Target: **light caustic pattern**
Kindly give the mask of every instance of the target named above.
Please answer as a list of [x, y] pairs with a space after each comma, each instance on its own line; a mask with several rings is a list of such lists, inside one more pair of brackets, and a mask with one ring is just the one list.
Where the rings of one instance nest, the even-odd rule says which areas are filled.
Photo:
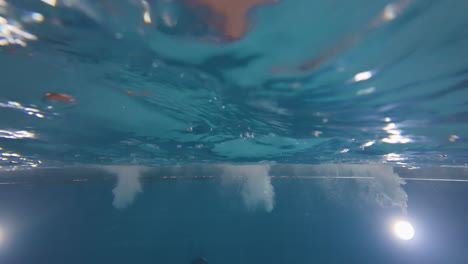
[[[20, 1], [0, 1], [0, 36], [3, 82], [8, 83], [0, 96], [0, 110], [5, 119], [0, 128], [0, 136], [5, 153], [15, 153], [31, 160], [41, 160], [33, 166], [81, 164], [133, 164], [151, 166], [155, 164], [245, 162], [273, 161], [283, 163], [321, 163], [326, 162], [395, 164], [415, 168], [426, 162], [461, 165], [466, 164], [466, 129], [463, 115], [466, 95], [463, 85], [465, 65], [456, 54], [465, 54], [466, 40], [457, 31], [466, 19], [462, 2], [425, 4], [419, 0], [374, 1], [367, 9], [353, 2], [342, 3], [333, 9], [324, 1], [252, 0], [239, 2], [222, 0], [136, 1], [43, 0], [36, 2], [35, 10]], [[441, 13], [446, 14], [442, 30], [422, 36]], [[423, 45], [441, 48], [419, 50], [413, 55], [413, 48]], [[21, 160], [2, 164], [16, 169]], [[335, 16], [339, 16], [344, 21], [336, 24]], [[23, 117], [13, 117], [19, 112], [25, 113]], [[319, 26], [315, 19], [328, 26]], [[287, 45], [281, 39], [292, 40]], [[439, 43], [454, 43], [450, 47]]]

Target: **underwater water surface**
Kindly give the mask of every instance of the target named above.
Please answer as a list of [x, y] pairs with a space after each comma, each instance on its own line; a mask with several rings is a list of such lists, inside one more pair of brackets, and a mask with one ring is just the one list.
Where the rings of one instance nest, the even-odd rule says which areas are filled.
[[6, 154], [1, 162], [3, 167], [66, 166], [73, 164], [111, 164], [166, 165], [183, 163], [255, 162], [265, 160], [287, 163], [320, 163], [324, 162], [430, 164], [465, 165], [467, 161], [467, 83], [467, 55], [468, 49], [466, 1], [347, 1], [278, 1], [274, 3], [251, 2], [252, 10], [241, 17], [248, 26], [237, 39], [222, 30], [227, 21], [221, 20], [221, 28], [215, 27], [221, 18], [210, 19], [215, 7], [209, 8], [212, 1], [74, 1], [53, 1], [54, 7], [43, 1], [2, 1], [2, 31], [2, 49], [0, 53], [1, 91], [1, 146]]
[[0, 263], [444, 263], [466, 263], [468, 209], [465, 203], [468, 185], [468, 1], [406, 0], [313, 0], [0, 0]]

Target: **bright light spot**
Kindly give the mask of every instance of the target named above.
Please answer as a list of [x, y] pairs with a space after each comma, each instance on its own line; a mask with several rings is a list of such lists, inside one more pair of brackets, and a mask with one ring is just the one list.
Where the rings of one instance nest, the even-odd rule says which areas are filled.
[[2, 156], [17, 157], [21, 157], [19, 154], [15, 153], [1, 153]]
[[387, 117], [385, 119], [384, 117], [384, 122], [391, 122], [391, 118]]
[[24, 108], [25, 111], [38, 112], [39, 112], [39, 110], [32, 108]]
[[32, 19], [37, 22], [43, 22], [44, 20], [44, 16], [42, 14], [38, 13], [32, 13], [31, 16]]
[[[18, 102], [8, 101], [6, 103], [2, 102], [0, 102], [0, 107], [10, 108], [20, 110], [24, 112], [29, 115], [31, 115], [35, 114], [36, 117], [42, 118], [44, 117], [44, 113], [43, 115], [40, 110], [30, 107], [25, 107], [19, 103]], [[1, 44], [1, 39], [0, 41], [0, 46]], [[48, 109], [51, 109], [49, 106]]]
[[144, 20], [145, 23], [150, 24], [151, 22], [151, 18], [149, 12], [145, 11], [143, 16]]
[[34, 35], [22, 30], [21, 25], [17, 23], [11, 24], [7, 23], [9, 21], [2, 17], [0, 17], [0, 42], [2, 46], [5, 46], [9, 44], [17, 44], [22, 46], [26, 46], [26, 42], [23, 40], [38, 40], [37, 36]]
[[12, 106], [21, 107], [23, 106], [20, 104], [20, 103], [12, 101], [8, 101], [7, 104]]
[[410, 138], [399, 135], [390, 135], [386, 138], [383, 138], [381, 141], [385, 143], [394, 144], [398, 144], [396, 143], [403, 144], [404, 144], [412, 142], [412, 141]]
[[340, 153], [345, 153], [349, 152], [349, 149], [346, 148], [342, 150], [341, 149]]
[[450, 135], [449, 137], [449, 141], [452, 142], [454, 142], [460, 138], [456, 135]]
[[15, 26], [9, 25], [8, 29], [12, 32], [23, 38], [31, 40], [36, 40], [38, 39], [37, 36], [34, 35], [22, 30]]
[[397, 6], [393, 4], [388, 4], [385, 8], [383, 12], [383, 19], [388, 21], [391, 20], [395, 19], [398, 13], [398, 6]]
[[390, 135], [386, 138], [381, 139], [381, 143], [382, 142], [393, 144], [399, 143], [401, 144], [405, 144], [413, 141], [412, 140], [412, 139], [408, 137], [401, 135], [402, 131], [397, 129], [397, 127], [395, 123], [389, 123], [384, 127], [381, 129], [385, 131]]
[[381, 129], [383, 129], [383, 130], [387, 131], [391, 131], [395, 129], [396, 129], [396, 125], [394, 123], [390, 123]]
[[387, 161], [401, 161], [405, 160], [405, 158], [398, 154], [394, 153], [389, 153], [385, 155], [384, 155]]
[[52, 6], [56, 6], [56, 0], [40, 0], [43, 2]]
[[142, 3], [144, 9], [143, 18], [145, 23], [149, 24], [153, 21], [151, 21], [150, 11], [150, 7], [147, 1], [143, 0]]
[[386, 21], [390, 21], [394, 19], [400, 15], [407, 7], [412, 1], [404, 0], [402, 1], [396, 1], [393, 3], [387, 5], [384, 9], [381, 15], [382, 16], [382, 20]]
[[373, 140], [371, 141], [370, 141], [361, 145], [360, 148], [363, 149], [367, 147], [369, 147], [375, 144], [375, 141]]
[[404, 221], [398, 221], [394, 223], [393, 228], [394, 233], [399, 239], [406, 240], [411, 240], [414, 236], [415, 232], [413, 227], [410, 222]]
[[35, 136], [35, 134], [27, 131], [16, 131], [0, 130], [0, 138], [16, 139], [27, 138], [34, 138]]
[[371, 71], [364, 71], [366, 72], [362, 72], [355, 75], [353, 79], [354, 79], [355, 82], [363, 81], [367, 80], [373, 76], [373, 72]]

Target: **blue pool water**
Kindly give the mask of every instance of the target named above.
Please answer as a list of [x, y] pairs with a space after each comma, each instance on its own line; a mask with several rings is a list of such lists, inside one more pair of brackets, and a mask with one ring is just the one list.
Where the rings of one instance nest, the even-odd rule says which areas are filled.
[[[379, 197], [372, 194], [373, 184], [349, 179], [273, 178], [271, 183], [274, 187], [274, 209], [268, 212], [263, 206], [252, 208], [246, 201], [255, 201], [255, 198], [244, 196], [246, 188], [242, 181], [219, 178], [210, 179], [185, 176], [174, 179], [160, 178], [165, 175], [216, 175], [213, 170], [194, 168], [177, 170], [172, 168], [146, 174], [141, 181], [144, 187], [131, 204], [124, 208], [112, 206], [115, 199], [115, 182], [108, 180], [109, 174], [90, 170], [55, 170], [17, 173], [12, 175], [17, 181], [26, 177], [35, 182], [0, 185], [0, 223], [3, 233], [0, 254], [1, 263], [187, 263], [198, 257], [203, 257], [210, 263], [276, 263], [465, 263], [467, 258], [466, 250], [466, 222], [468, 216], [465, 203], [468, 185], [460, 182], [409, 181], [404, 187], [408, 197], [408, 215], [403, 215], [400, 207], [386, 207], [376, 202]], [[412, 240], [399, 240], [392, 232], [392, 222], [402, 217], [413, 223], [416, 233]], [[86, 174], [93, 181], [83, 182], [66, 181]], [[454, 175], [453, 170], [437, 170], [433, 175]], [[282, 170], [271, 168], [271, 176], [279, 175]], [[401, 170], [399, 174], [407, 178], [411, 172]], [[432, 175], [428, 169], [417, 174]], [[466, 178], [466, 170], [460, 174]]]
[[[208, 263], [466, 263], [467, 206], [460, 202], [467, 198], [468, 176], [468, 1], [405, 0], [351, 1], [319, 0], [232, 0], [0, 0], [0, 263], [190, 263], [197, 258], [205, 258]], [[401, 242], [392, 235], [392, 225], [400, 218], [415, 225], [415, 238]]]
[[[376, 162], [463, 165], [467, 163], [466, 89], [468, 40], [466, 33], [466, 1], [441, 2], [437, 1], [350, 1], [346, 4], [323, 1], [282, 1], [252, 9], [251, 30], [241, 39], [225, 43], [207, 40], [206, 31], [190, 35], [177, 27], [168, 33], [161, 30], [161, 20], [146, 25], [141, 17], [141, 3], [76, 1], [58, 2], [54, 8], [40, 1], [11, 1], [4, 19], [21, 24], [24, 30], [36, 36], [37, 40], [24, 39], [26, 47], [11, 44], [1, 48], [2, 89], [0, 110], [2, 121], [1, 146], [4, 150], [22, 156], [2, 161], [2, 166], [66, 166], [72, 164], [127, 164], [152, 165], [204, 162], [253, 162], [265, 160], [289, 163], [351, 162], [356, 163]], [[175, 21], [184, 18], [184, 12], [158, 6], [155, 0], [152, 20], [169, 13]], [[71, 95], [76, 100], [70, 103], [44, 99], [47, 92]], [[43, 15], [43, 23], [26, 22], [30, 11]]]

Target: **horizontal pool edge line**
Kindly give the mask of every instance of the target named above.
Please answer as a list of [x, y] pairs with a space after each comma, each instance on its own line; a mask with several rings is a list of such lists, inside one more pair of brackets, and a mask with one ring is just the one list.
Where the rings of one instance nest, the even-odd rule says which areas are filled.
[[[79, 178], [64, 180], [47, 180], [25, 181], [0, 182], [0, 185], [10, 185], [27, 184], [68, 183], [93, 182], [106, 182], [115, 181], [118, 177], [109, 177], [105, 178]], [[372, 180], [377, 177], [359, 176], [269, 176], [270, 178], [275, 179], [357, 179]], [[182, 180], [205, 179], [216, 179], [224, 177], [222, 176], [145, 176], [140, 179], [145, 180]], [[399, 179], [406, 181], [421, 181], [444, 182], [464, 182], [468, 183], [468, 179], [460, 179], [438, 178], [419, 178], [399, 177]], [[226, 176], [229, 178], [243, 178], [246, 176]]]

